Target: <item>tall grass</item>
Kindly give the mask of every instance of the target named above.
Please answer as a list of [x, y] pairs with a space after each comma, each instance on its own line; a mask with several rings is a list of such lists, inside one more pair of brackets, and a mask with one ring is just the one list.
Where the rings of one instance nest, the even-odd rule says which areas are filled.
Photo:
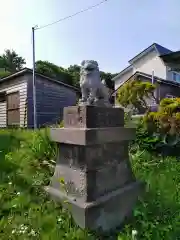
[[110, 236], [97, 236], [82, 230], [76, 226], [68, 212], [62, 208], [60, 204], [52, 201], [43, 189], [48, 183], [54, 171], [56, 152], [56, 145], [50, 141], [48, 134], [48, 130], [43, 130], [34, 132], [21, 130], [11, 131], [0, 131], [0, 228], [0, 239], [4, 240], [15, 239], [39, 239], [46, 240], [50, 239], [55, 240], [63, 239], [67, 240], [74, 239], [83, 240], [88, 239], [92, 240], [99, 239], [116, 239], [121, 240], [144, 239], [156, 239], [171, 240], [180, 239], [180, 215], [179, 211], [180, 207], [180, 163], [174, 158], [170, 158], [154, 157], [144, 151], [140, 151], [134, 150], [131, 156], [131, 161], [136, 177], [146, 182], [146, 192], [142, 197], [134, 210], [134, 216], [129, 224], [124, 227], [122, 231]]

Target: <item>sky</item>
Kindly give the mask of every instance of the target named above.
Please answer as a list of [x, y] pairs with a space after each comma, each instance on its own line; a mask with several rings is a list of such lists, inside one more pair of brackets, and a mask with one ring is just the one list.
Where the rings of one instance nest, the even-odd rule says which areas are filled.
[[[172, 50], [180, 50], [180, 23], [179, 19], [180, 5], [180, 0], [109, 0], [98, 7], [52, 26], [35, 31], [35, 46], [36, 60], [46, 60], [63, 67], [68, 67], [69, 65], [78, 64], [85, 59], [90, 59], [97, 60], [102, 71], [114, 73], [119, 72], [128, 65], [128, 60], [150, 45], [155, 42], [164, 46]], [[12, 49], [25, 58], [27, 63], [27, 67], [32, 67], [32, 27], [35, 25], [42, 26], [72, 14], [83, 9], [100, 2], [102, 0], [0, 0], [0, 55], [6, 49]]]

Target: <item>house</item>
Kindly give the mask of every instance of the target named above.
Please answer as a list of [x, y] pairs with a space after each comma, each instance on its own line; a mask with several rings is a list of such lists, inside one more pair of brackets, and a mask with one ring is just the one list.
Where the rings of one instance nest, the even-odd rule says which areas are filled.
[[[33, 128], [34, 124], [33, 103], [33, 74], [31, 69], [26, 68], [5, 78], [0, 79], [0, 127], [10, 127], [15, 125], [21, 127]], [[45, 125], [54, 124], [62, 120], [63, 112], [63, 108], [69, 106], [76, 105], [78, 89], [63, 83], [55, 79], [52, 79], [46, 76], [36, 73], [36, 102], [37, 122], [37, 126], [40, 127]]]
[[[174, 52], [154, 42], [153, 44], [138, 54], [129, 61], [129, 66], [122, 70], [119, 74], [115, 76], [112, 80], [115, 84], [115, 90], [113, 95], [116, 99], [118, 89], [126, 82], [131, 79], [139, 79], [143, 81], [150, 81], [157, 84], [157, 87], [155, 91], [155, 95], [159, 102], [162, 98], [169, 97], [180, 97], [180, 51]], [[150, 106], [156, 105], [152, 99], [148, 102]], [[118, 105], [117, 101], [116, 103], [117, 107]]]

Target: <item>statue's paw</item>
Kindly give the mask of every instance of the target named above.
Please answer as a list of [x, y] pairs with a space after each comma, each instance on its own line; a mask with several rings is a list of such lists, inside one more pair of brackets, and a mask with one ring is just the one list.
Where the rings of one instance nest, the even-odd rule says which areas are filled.
[[86, 105], [87, 100], [84, 98], [83, 98], [79, 100], [78, 104], [79, 106], [83, 106]]
[[86, 100], [87, 99], [83, 98], [78, 101], [82, 102], [86, 102]]
[[99, 101], [99, 98], [96, 97], [94, 100], [95, 103]]
[[87, 105], [93, 105], [93, 100], [87, 100]]
[[89, 105], [93, 105], [94, 102], [94, 98], [90, 97], [87, 99], [87, 104]]

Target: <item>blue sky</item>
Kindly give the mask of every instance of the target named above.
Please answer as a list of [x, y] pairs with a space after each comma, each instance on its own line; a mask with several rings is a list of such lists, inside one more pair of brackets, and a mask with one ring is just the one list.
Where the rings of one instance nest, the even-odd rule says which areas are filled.
[[[110, 0], [99, 7], [62, 22], [53, 26], [36, 31], [36, 60], [47, 60], [63, 67], [67, 67], [71, 64], [78, 64], [84, 59], [93, 59], [98, 61], [100, 66], [101, 70], [108, 71], [113, 73], [121, 71], [128, 63], [128, 60], [145, 48], [155, 42], [173, 50], [180, 50], [180, 24], [179, 20], [180, 4], [179, 0]], [[40, 26], [74, 13], [91, 5], [98, 3], [101, 0], [19, 0], [0, 0], [0, 27], [1, 31], [0, 38], [0, 55], [7, 48], [14, 49], [21, 55], [26, 58], [28, 68], [32, 66], [32, 52], [31, 29], [36, 23]]]

